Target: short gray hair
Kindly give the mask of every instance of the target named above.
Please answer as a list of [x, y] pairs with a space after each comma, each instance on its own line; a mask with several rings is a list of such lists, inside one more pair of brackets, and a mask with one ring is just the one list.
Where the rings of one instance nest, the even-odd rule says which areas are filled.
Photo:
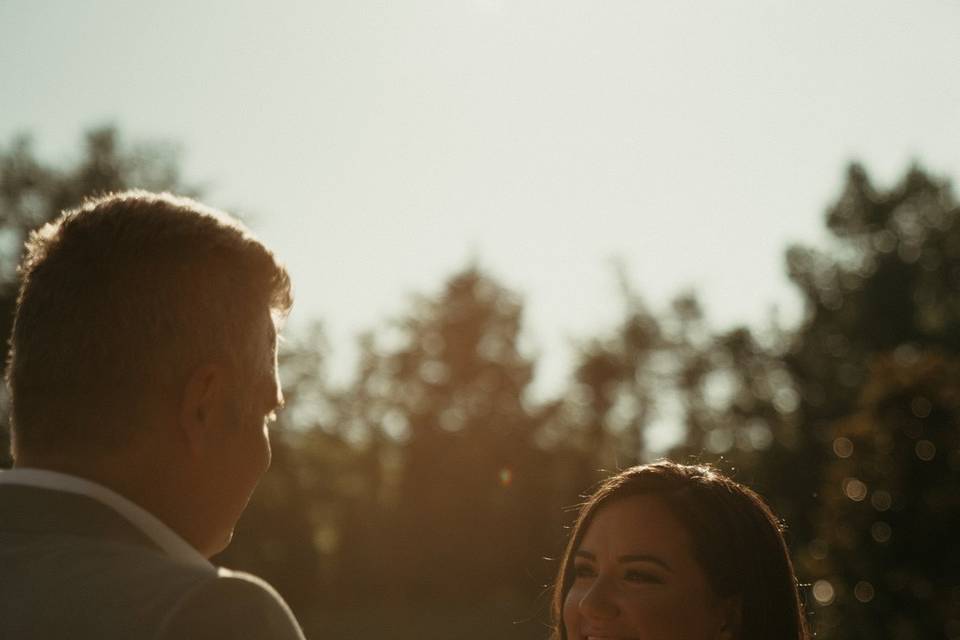
[[30, 234], [20, 269], [21, 281], [7, 367], [7, 382], [11, 393], [13, 438], [17, 451], [60, 451], [85, 446], [108, 447], [123, 444], [129, 438], [144, 400], [154, 394], [177, 394], [191, 371], [202, 362], [217, 358], [243, 363], [261, 338], [250, 333], [268, 308], [275, 318], [286, 316], [293, 302], [289, 274], [270, 251], [233, 217], [187, 198], [130, 190], [91, 199]]

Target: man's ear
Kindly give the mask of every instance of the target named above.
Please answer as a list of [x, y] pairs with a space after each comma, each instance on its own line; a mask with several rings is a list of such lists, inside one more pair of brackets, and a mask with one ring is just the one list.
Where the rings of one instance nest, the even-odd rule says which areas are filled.
[[218, 364], [211, 363], [200, 366], [191, 373], [185, 386], [180, 409], [180, 429], [192, 454], [199, 455], [212, 443], [218, 441], [218, 430], [223, 422], [224, 400], [226, 380], [224, 367]]
[[741, 634], [742, 620], [742, 597], [739, 595], [735, 595], [721, 598], [718, 603], [718, 611], [720, 615], [720, 625], [717, 637], [720, 640], [738, 640]]

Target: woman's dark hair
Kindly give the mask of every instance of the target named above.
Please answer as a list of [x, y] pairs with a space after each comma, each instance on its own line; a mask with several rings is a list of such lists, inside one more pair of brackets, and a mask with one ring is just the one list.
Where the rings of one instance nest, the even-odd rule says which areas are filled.
[[597, 512], [610, 503], [630, 496], [651, 495], [659, 497], [688, 533], [695, 557], [716, 594], [722, 597], [738, 596], [741, 603], [740, 640], [804, 640], [808, 638], [794, 570], [783, 535], [783, 526], [760, 496], [707, 465], [683, 465], [667, 461], [630, 468], [604, 481], [582, 506], [571, 533], [554, 587], [552, 606], [554, 625], [553, 640], [567, 640], [562, 621], [563, 604], [574, 580], [573, 557]]

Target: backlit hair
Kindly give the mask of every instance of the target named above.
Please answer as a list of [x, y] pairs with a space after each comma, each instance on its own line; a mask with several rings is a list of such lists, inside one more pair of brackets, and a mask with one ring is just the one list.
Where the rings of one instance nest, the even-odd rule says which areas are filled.
[[166, 194], [131, 191], [91, 199], [30, 234], [20, 269], [21, 281], [7, 367], [7, 381], [12, 397], [14, 450], [37, 452], [109, 447], [124, 444], [136, 428], [144, 403], [162, 398], [174, 401], [193, 368], [211, 359], [241, 365], [264, 337], [252, 333], [268, 312], [280, 318], [293, 304], [289, 276], [270, 251], [235, 219], [193, 200]]
[[740, 640], [804, 640], [808, 638], [794, 570], [783, 535], [783, 527], [760, 496], [747, 487], [734, 481], [707, 465], [683, 465], [667, 461], [630, 468], [604, 481], [582, 506], [571, 533], [554, 587], [552, 607], [554, 625], [553, 640], [567, 640], [562, 620], [564, 602], [575, 578], [573, 558], [597, 512], [612, 502], [636, 495], [650, 495], [658, 497], [683, 526], [692, 542], [694, 556], [714, 591], [720, 597], [739, 596], [741, 603]]

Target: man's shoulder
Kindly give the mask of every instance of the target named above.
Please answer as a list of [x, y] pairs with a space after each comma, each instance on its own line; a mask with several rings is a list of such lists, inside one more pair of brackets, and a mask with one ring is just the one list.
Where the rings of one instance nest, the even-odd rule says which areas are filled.
[[162, 625], [158, 638], [167, 639], [188, 637], [198, 639], [231, 637], [256, 639], [267, 638], [302, 640], [303, 636], [293, 614], [282, 598], [268, 582], [250, 574], [220, 568], [216, 573], [201, 581], [185, 592]]
[[205, 572], [173, 562], [158, 552], [142, 546], [65, 534], [0, 533], [0, 564], [3, 568], [3, 579], [0, 583], [0, 637], [56, 638], [61, 637], [87, 638], [142, 637], [144, 629], [155, 626], [178, 600], [181, 594], [215, 575], [213, 570]]
[[68, 536], [19, 537], [19, 542], [0, 532], [0, 565], [5, 565], [5, 580], [0, 581], [0, 637], [55, 638], [59, 637], [94, 638], [146, 637], [160, 640], [222, 638], [302, 640], [302, 633], [287, 604], [270, 584], [250, 574], [222, 569], [204, 569], [176, 562], [156, 551], [121, 543]]
[[303, 635], [283, 600], [268, 583], [248, 574], [216, 568], [205, 561], [195, 562], [189, 557], [173, 557], [116, 512], [90, 498], [39, 488], [0, 484], [0, 618], [0, 638], [130, 638], [212, 638], [216, 637], [301, 639]]
[[8, 574], [40, 584], [59, 584], [65, 590], [109, 592], [113, 587], [129, 596], [135, 596], [140, 589], [129, 590], [129, 585], [142, 584], [151, 592], [167, 584], [178, 590], [216, 574], [213, 567], [206, 569], [174, 561], [157, 549], [123, 541], [98, 539], [69, 533], [11, 533], [0, 531], [0, 557]]

